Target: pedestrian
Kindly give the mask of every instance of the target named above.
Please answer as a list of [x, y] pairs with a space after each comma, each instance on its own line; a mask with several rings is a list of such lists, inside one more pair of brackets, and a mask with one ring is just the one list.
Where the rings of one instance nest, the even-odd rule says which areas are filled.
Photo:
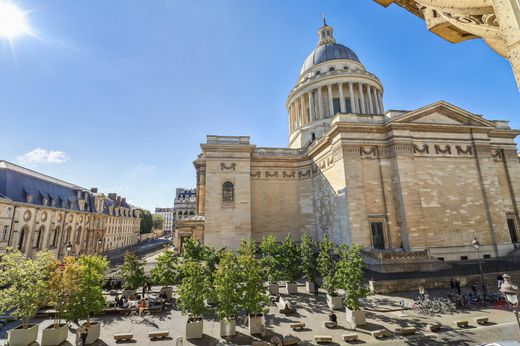
[[497, 277], [497, 287], [499, 290], [504, 281], [504, 279], [502, 275], [503, 274], [498, 274]]
[[86, 345], [87, 338], [88, 334], [87, 327], [85, 327], [85, 328], [80, 334], [80, 345], [82, 346]]
[[424, 300], [426, 297], [426, 291], [424, 287], [425, 286], [420, 286], [419, 289], [419, 296], [421, 300]]
[[314, 294], [316, 298], [319, 294], [319, 284], [316, 282], [314, 282]]
[[456, 289], [455, 282], [453, 278], [450, 278], [450, 294], [456, 291]]
[[456, 280], [455, 283], [455, 285], [457, 292], [458, 295], [461, 295], [461, 291], [460, 280]]

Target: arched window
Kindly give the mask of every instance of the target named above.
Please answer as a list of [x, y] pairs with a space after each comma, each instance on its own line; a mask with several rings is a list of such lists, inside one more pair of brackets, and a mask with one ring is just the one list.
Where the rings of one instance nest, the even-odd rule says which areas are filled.
[[45, 232], [45, 227], [43, 226], [39, 228], [41, 229], [36, 230], [33, 239], [33, 243], [32, 247], [35, 249], [40, 249], [41, 247], [41, 243], [43, 238], [44, 230]]
[[330, 67], [329, 70], [329, 71], [333, 71], [336, 69], [334, 67]]
[[225, 202], [233, 202], [234, 200], [234, 185], [230, 182], [226, 182], [223, 184], [222, 191], [222, 201]]
[[316, 75], [320, 75], [320, 71], [316, 71], [315, 75], [318, 76]]
[[26, 227], [23, 227], [19, 234], [18, 241], [18, 250], [23, 252], [24, 240], [27, 231]]
[[80, 226], [77, 231], [76, 236], [75, 242], [78, 244], [80, 243], [82, 230]]
[[60, 228], [59, 226], [52, 230], [49, 237], [49, 243], [51, 247], [55, 247], [57, 246], [57, 242], [59, 237]]

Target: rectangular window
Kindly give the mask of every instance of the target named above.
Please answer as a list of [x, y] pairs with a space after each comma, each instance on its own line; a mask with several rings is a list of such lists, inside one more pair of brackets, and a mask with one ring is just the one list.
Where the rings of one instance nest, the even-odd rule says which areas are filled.
[[346, 113], [350, 113], [354, 112], [352, 110], [351, 104], [350, 97], [346, 97], [345, 99]]
[[468, 260], [468, 256], [460, 256], [460, 259], [463, 260]]
[[8, 225], [4, 225], [2, 233], [2, 237], [1, 239], [2, 241], [6, 241], [7, 240], [7, 236], [9, 227]]
[[444, 257], [438, 257], [437, 259], [440, 261], [444, 262]]
[[370, 226], [372, 235], [372, 244], [374, 249], [385, 249], [384, 232], [383, 226], [383, 222], [370, 222]]
[[484, 258], [489, 259], [487, 258], [491, 258], [492, 257], [488, 254], [484, 254], [483, 257]]
[[333, 101], [333, 115], [340, 113], [341, 109], [340, 104], [340, 99], [338, 98], [334, 98]]
[[514, 217], [508, 217], [507, 220], [508, 227], [512, 243], [514, 243], [518, 242], [518, 240], [516, 230], [516, 226]]

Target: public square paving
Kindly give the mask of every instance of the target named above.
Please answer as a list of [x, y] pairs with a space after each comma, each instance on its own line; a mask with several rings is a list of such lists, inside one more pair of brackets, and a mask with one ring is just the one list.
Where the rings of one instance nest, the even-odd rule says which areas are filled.
[[[153, 315], [145, 320], [133, 322], [125, 315], [105, 315], [98, 318], [102, 323], [101, 339], [94, 345], [119, 345], [125, 342], [114, 342], [113, 334], [130, 332], [134, 334], [134, 340], [128, 344], [145, 345], [214, 345], [223, 344], [249, 345], [255, 340], [269, 340], [274, 336], [281, 337], [291, 335], [301, 339], [301, 345], [315, 345], [314, 335], [329, 335], [333, 337], [334, 345], [347, 345], [342, 339], [342, 334], [352, 331], [346, 320], [345, 313], [337, 311], [339, 326], [334, 329], [327, 329], [322, 326], [322, 322], [328, 319], [328, 309], [324, 292], [317, 297], [305, 292], [305, 286], [299, 286], [297, 295], [289, 297], [296, 302], [296, 312], [288, 315], [280, 313], [276, 307], [271, 307], [265, 319], [266, 327], [265, 336], [251, 337], [248, 332], [247, 325], [237, 325], [237, 336], [225, 339], [219, 337], [219, 324], [214, 316], [204, 320], [204, 338], [199, 340], [185, 340], [181, 343], [177, 341], [177, 337], [184, 336], [186, 319], [176, 309]], [[351, 344], [382, 345], [475, 345], [497, 340], [514, 339], [519, 340], [520, 336], [513, 313], [504, 309], [493, 308], [445, 315], [437, 314], [429, 316], [419, 315], [408, 309], [403, 316], [399, 304], [400, 300], [416, 296], [415, 291], [401, 294], [383, 295], [373, 295], [365, 301], [364, 306], [367, 313], [367, 325], [356, 329], [360, 340]], [[169, 330], [170, 339], [149, 341], [147, 332]], [[418, 334], [410, 336], [400, 336], [395, 333], [395, 329], [402, 326], [412, 326], [417, 328]], [[385, 329], [392, 333], [389, 337], [376, 340], [370, 334], [370, 330]], [[432, 321], [439, 321], [443, 326], [440, 332], [432, 333], [426, 331], [425, 326]], [[288, 325], [298, 321], [306, 322], [306, 328], [300, 331], [292, 331]], [[468, 320], [470, 327], [465, 329], [457, 328], [452, 321], [460, 319]], [[489, 317], [490, 324], [478, 326], [473, 319], [481, 316]], [[76, 325], [71, 326], [68, 342], [63, 345], [75, 345], [74, 333]], [[13, 327], [12, 323], [2, 329], [0, 337], [5, 339], [5, 331]], [[45, 328], [52, 320], [39, 320]], [[287, 297], [281, 287], [281, 295]], [[440, 292], [431, 292], [434, 296]]]

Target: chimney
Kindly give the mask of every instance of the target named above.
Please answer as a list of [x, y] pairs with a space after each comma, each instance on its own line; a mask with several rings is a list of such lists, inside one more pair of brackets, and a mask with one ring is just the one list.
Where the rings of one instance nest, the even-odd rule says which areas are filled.
[[98, 188], [97, 187], [93, 187], [90, 189], [92, 193], [98, 193]]

